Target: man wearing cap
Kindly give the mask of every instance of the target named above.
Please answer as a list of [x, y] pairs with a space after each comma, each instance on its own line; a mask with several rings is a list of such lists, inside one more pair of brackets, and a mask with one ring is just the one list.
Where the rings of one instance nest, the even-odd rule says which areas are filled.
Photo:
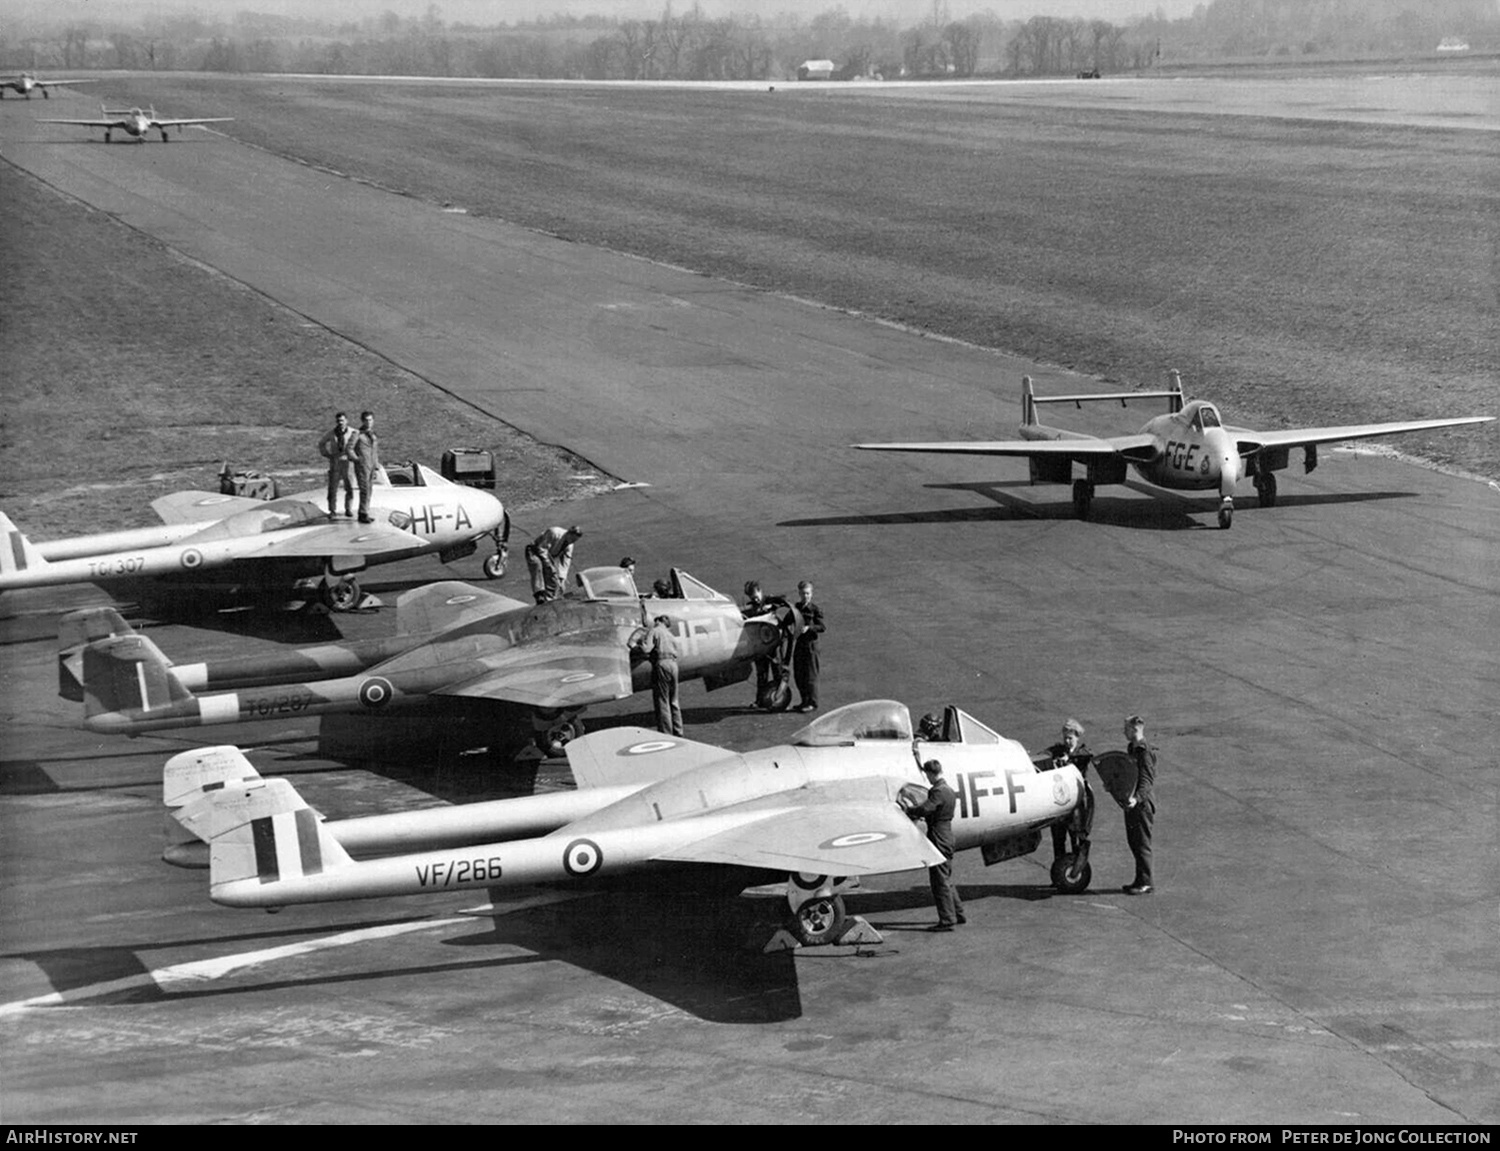
[[1135, 860], [1136, 880], [1122, 888], [1125, 893], [1133, 895], [1149, 894], [1154, 890], [1152, 870], [1152, 832], [1155, 810], [1153, 793], [1156, 763], [1156, 752], [1145, 743], [1144, 722], [1140, 715], [1131, 715], [1124, 721], [1123, 732], [1128, 741], [1127, 752], [1135, 762], [1137, 778], [1135, 790], [1126, 802], [1124, 812], [1127, 840]]
[[[1061, 742], [1051, 745], [1047, 748], [1048, 764], [1040, 770], [1051, 770], [1070, 764], [1076, 767], [1081, 774], [1086, 774], [1092, 755], [1083, 742], [1084, 727], [1074, 718], [1068, 717], [1063, 725]], [[1066, 848], [1067, 825], [1063, 823], [1052, 824], [1051, 832], [1055, 861], [1067, 853]]]
[[548, 528], [524, 549], [535, 601], [539, 604], [560, 598], [564, 593], [573, 555], [574, 543], [584, 534], [577, 525], [566, 528], [556, 526]]
[[801, 698], [795, 710], [801, 712], [818, 710], [818, 681], [820, 672], [818, 638], [826, 629], [823, 612], [812, 600], [813, 586], [808, 580], [798, 582], [799, 600], [796, 606], [803, 618], [803, 629], [795, 641], [793, 651], [793, 676]]
[[682, 737], [684, 731], [679, 696], [679, 676], [676, 640], [671, 629], [670, 617], [659, 615], [654, 618], [652, 629], [637, 643], [637, 649], [651, 660], [652, 668], [652, 691], [658, 732]]
[[929, 785], [928, 797], [925, 802], [907, 809], [908, 816], [913, 819], [926, 819], [928, 841], [944, 856], [943, 862], [929, 867], [929, 878], [939, 922], [927, 929], [934, 932], [952, 932], [955, 926], [967, 922], [960, 896], [952, 880], [952, 865], [955, 843], [952, 826], [957, 800], [955, 793], [944, 779], [940, 761], [930, 758], [920, 767]]

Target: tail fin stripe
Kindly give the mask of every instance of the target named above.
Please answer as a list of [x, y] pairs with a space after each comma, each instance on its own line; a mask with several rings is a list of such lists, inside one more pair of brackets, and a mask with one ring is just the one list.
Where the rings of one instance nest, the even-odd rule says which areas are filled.
[[256, 862], [257, 875], [262, 884], [277, 882], [281, 876], [276, 851], [276, 839], [272, 816], [254, 819], [251, 824]]
[[152, 707], [146, 671], [146, 665], [144, 661], [138, 661], [135, 665], [140, 701], [139, 705], [142, 712], [149, 712]]
[[13, 531], [8, 534], [12, 555], [12, 562], [15, 570], [26, 570], [28, 566], [25, 550], [25, 544], [22, 534], [17, 531]]
[[323, 863], [317, 818], [312, 809], [304, 807], [294, 812], [297, 838], [301, 859], [301, 871], [304, 876], [319, 874], [323, 871]]

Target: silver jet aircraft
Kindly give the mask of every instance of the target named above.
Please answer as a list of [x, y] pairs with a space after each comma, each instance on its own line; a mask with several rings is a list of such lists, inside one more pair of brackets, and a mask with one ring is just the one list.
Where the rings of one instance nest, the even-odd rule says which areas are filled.
[[[583, 730], [578, 715], [586, 707], [650, 689], [651, 667], [632, 647], [656, 615], [667, 614], [678, 642], [680, 679], [704, 678], [710, 690], [747, 679], [755, 660], [784, 654], [801, 625], [794, 607], [746, 620], [734, 602], [681, 570], [672, 570], [673, 598], [641, 598], [628, 570], [600, 566], [577, 574], [577, 586], [558, 600], [530, 605], [453, 580], [405, 592], [397, 602], [397, 634], [389, 638], [311, 647], [233, 661], [173, 665], [148, 637], [107, 625], [104, 636], [79, 645], [77, 635], [63, 631], [63, 695], [83, 698], [88, 730], [120, 734], [316, 715], [351, 715], [370, 720], [430, 704], [486, 701], [499, 718], [489, 745], [503, 761], [533, 741], [543, 753], [554, 753]], [[503, 732], [522, 729], [519, 740]]]
[[33, 90], [40, 89], [45, 100], [50, 98], [48, 88], [56, 86], [74, 86], [97, 83], [96, 79], [43, 80], [31, 73], [23, 72], [13, 79], [0, 81], [0, 98], [3, 98], [6, 89], [14, 90], [29, 100]]
[[371, 496], [372, 525], [324, 513], [325, 493], [320, 488], [269, 501], [202, 491], [185, 491], [162, 497], [151, 504], [162, 525], [43, 542], [30, 540], [0, 511], [0, 591], [81, 583], [107, 585], [148, 581], [197, 588], [289, 589], [303, 579], [319, 580], [319, 594], [332, 610], [349, 610], [359, 603], [358, 573], [366, 567], [436, 552], [445, 562], [473, 553], [479, 536], [495, 537], [497, 553], [484, 565], [487, 576], [504, 573], [504, 536], [509, 525], [501, 502], [488, 492], [453, 483], [422, 464], [411, 465], [412, 484], [397, 486], [377, 481]]
[[[180, 825], [209, 842], [211, 899], [227, 906], [278, 909], [290, 904], [537, 884], [594, 885], [645, 871], [673, 873], [703, 900], [756, 885], [783, 881], [795, 932], [804, 944], [831, 943], [844, 934], [846, 919], [842, 890], [855, 877], [925, 868], [942, 858], [903, 810], [927, 795], [918, 765], [937, 757], [959, 798], [953, 829], [958, 849], [980, 848], [988, 864], [1034, 852], [1044, 827], [1072, 821], [1076, 810], [1092, 807], [1092, 796], [1075, 766], [1041, 772], [1021, 747], [957, 708], [948, 708], [944, 741], [915, 739], [906, 706], [878, 699], [832, 710], [794, 734], [789, 744], [740, 753], [632, 727], [607, 729], [569, 743], [568, 756], [579, 789], [553, 810], [559, 796], [525, 797], [452, 810], [383, 816], [383, 827], [360, 821], [323, 822], [285, 779], [248, 778], [226, 749], [212, 749], [218, 762], [178, 779], [168, 795]], [[461, 822], [466, 835], [489, 833], [488, 841], [447, 849]], [[1085, 863], [1064, 889], [1081, 892], [1089, 881]], [[662, 883], [663, 898], [682, 899], [681, 888]]]
[[152, 107], [144, 111], [138, 107], [127, 109], [110, 109], [101, 103], [101, 117], [97, 119], [40, 119], [35, 122], [103, 128], [104, 142], [111, 143], [113, 131], [120, 131], [132, 137], [139, 143], [144, 143], [146, 135], [153, 130], [159, 131], [163, 143], [169, 142], [168, 128], [174, 128], [180, 131], [181, 127], [233, 121], [233, 117], [197, 118], [160, 118]]
[[[1493, 417], [1448, 418], [1361, 425], [1257, 431], [1222, 424], [1217, 407], [1205, 401], [1184, 402], [1180, 374], [1172, 370], [1170, 390], [1035, 397], [1030, 377], [1023, 378], [1023, 421], [1016, 441], [855, 444], [855, 448], [867, 450], [1027, 457], [1032, 483], [1073, 483], [1073, 501], [1078, 518], [1087, 518], [1096, 484], [1125, 482], [1127, 465], [1152, 484], [1174, 490], [1219, 490], [1218, 526], [1231, 527], [1234, 491], [1241, 478], [1251, 478], [1263, 507], [1274, 507], [1277, 491], [1275, 472], [1288, 467], [1291, 449], [1303, 448], [1305, 472], [1316, 468], [1318, 444], [1410, 433], [1492, 421]], [[1130, 401], [1166, 397], [1169, 413], [1151, 419], [1136, 434], [1102, 438], [1038, 423], [1036, 406], [1046, 404]], [[1084, 465], [1086, 476], [1073, 480], [1074, 462]]]

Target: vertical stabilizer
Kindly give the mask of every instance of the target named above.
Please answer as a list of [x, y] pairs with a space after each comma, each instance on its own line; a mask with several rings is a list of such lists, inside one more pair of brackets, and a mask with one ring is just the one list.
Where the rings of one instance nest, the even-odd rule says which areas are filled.
[[0, 533], [4, 538], [0, 545], [0, 575], [9, 575], [48, 567], [47, 562], [27, 538], [14, 524], [5, 513], [0, 512]]
[[223, 789], [212, 797], [210, 824], [210, 892], [224, 885], [250, 881], [264, 886], [321, 874], [339, 868], [352, 866], [352, 860], [288, 781], [275, 778]]
[[152, 641], [144, 636], [134, 634], [96, 641], [83, 650], [83, 684], [86, 717], [109, 713], [138, 713], [145, 715], [194, 698], [173, 673], [170, 663]]
[[94, 607], [66, 613], [59, 621], [59, 697], [72, 702], [85, 702], [85, 692], [83, 684], [83, 651], [91, 643], [116, 636], [135, 634], [133, 630], [112, 607]]
[[1023, 426], [1037, 424], [1034, 396], [1033, 384], [1031, 376], [1023, 376], [1023, 417], [1022, 422]]
[[1170, 369], [1168, 373], [1169, 377], [1169, 390], [1176, 394], [1169, 398], [1169, 412], [1174, 415], [1183, 409], [1184, 401], [1182, 383], [1180, 372], [1175, 369]]

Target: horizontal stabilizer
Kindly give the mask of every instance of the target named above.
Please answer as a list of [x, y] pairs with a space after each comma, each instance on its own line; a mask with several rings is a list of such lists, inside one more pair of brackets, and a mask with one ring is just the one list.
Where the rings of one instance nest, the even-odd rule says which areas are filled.
[[233, 745], [219, 745], [182, 752], [168, 759], [163, 767], [163, 802], [167, 808], [178, 808], [206, 793], [223, 789], [226, 785], [261, 779], [260, 774], [238, 747]]
[[132, 712], [146, 713], [194, 698], [171, 671], [170, 662], [151, 640], [143, 635], [133, 634], [93, 642], [83, 649], [83, 682], [87, 717], [109, 713]]
[[85, 698], [83, 662], [85, 649], [89, 644], [102, 639], [135, 634], [129, 624], [111, 607], [95, 607], [67, 613], [59, 620], [59, 697], [72, 702], [84, 702]]
[[416, 635], [446, 631], [507, 611], [524, 608], [528, 605], [506, 596], [478, 588], [460, 581], [442, 581], [404, 592], [397, 600], [396, 632], [401, 635]]
[[730, 769], [742, 760], [738, 754], [727, 749], [663, 734], [642, 727], [626, 726], [606, 729], [577, 738], [566, 745], [566, 754], [577, 785], [581, 789], [656, 782], [708, 763], [719, 763]]

